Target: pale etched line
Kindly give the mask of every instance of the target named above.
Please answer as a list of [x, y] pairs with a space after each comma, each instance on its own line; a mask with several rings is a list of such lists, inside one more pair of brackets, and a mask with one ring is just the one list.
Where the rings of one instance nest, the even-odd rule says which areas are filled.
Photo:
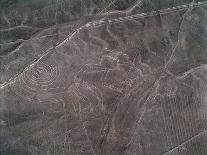
[[[104, 110], [105, 109], [103, 103], [103, 98], [102, 94], [99, 89], [95, 86], [91, 86], [89, 83], [85, 82], [83, 82], [83, 85], [92, 92], [94, 93], [92, 96], [93, 96], [96, 98], [98, 98], [99, 102], [99, 105], [101, 105], [101, 109]], [[82, 68], [78, 73], [78, 75], [81, 70], [84, 74], [85, 70], [83, 72], [83, 70], [86, 66], [86, 65], [90, 67], [92, 66], [89, 64], [87, 64], [83, 67]], [[101, 72], [99, 71], [93, 71], [89, 72], [86, 72], [90, 74], [90, 73]], [[102, 73], [104, 70], [101, 70]], [[94, 94], [95, 94], [97, 95], [94, 96]], [[77, 74], [76, 77], [77, 79]], [[77, 81], [79, 80], [74, 80]]]
[[[51, 8], [58, 5], [58, 3], [54, 3], [56, 4], [52, 4], [43, 8], [39, 9], [35, 9], [35, 10], [29, 12], [32, 14], [32, 15], [46, 9]], [[17, 16], [19, 15], [15, 15], [11, 16], [14, 17], [12, 19], [19, 17]], [[62, 0], [58, 2], [64, 1], [65, 0]]]
[[29, 26], [21, 25], [17, 26], [16, 26], [5, 29], [0, 29], [0, 32], [2, 32], [14, 30], [20, 28], [26, 28], [28, 31], [28, 29], [33, 30], [33, 29], [37, 29], [39, 28]]
[[[146, 97], [149, 97], [150, 94], [153, 88], [154, 87], [151, 87], [147, 88], [147, 89], [142, 96], [137, 102], [136, 105], [141, 103]], [[129, 112], [130, 107], [131, 103], [127, 108], [125, 112], [124, 112], [126, 116]], [[147, 99], [143, 105], [143, 106], [142, 106], [140, 111], [142, 111], [144, 107], [142, 107], [146, 105], [148, 99]], [[142, 116], [142, 113], [139, 119], [140, 120], [141, 120]], [[123, 126], [124, 122], [123, 122], [121, 126]], [[139, 120], [137, 124], [140, 124], [138, 123], [140, 122]]]
[[31, 68], [36, 64], [44, 57], [52, 52], [53, 52], [52, 48], [54, 47], [50, 48], [41, 56], [37, 59], [34, 60], [33, 63], [26, 67], [22, 72], [17, 74], [13, 77], [8, 80], [9, 81], [2, 83], [4, 84], [0, 84], [0, 89], [1, 89], [7, 86], [11, 83], [14, 82], [15, 78], [16, 79], [25, 72]]
[[[12, 78], [2, 84], [0, 84], [0, 89], [5, 87], [6, 86], [11, 82], [14, 80], [12, 79], [16, 79], [16, 77], [26, 70], [27, 70], [33, 66], [35, 64], [39, 62], [42, 58], [52, 52], [50, 50], [54, 48], [55, 47], [52, 47], [47, 50], [45, 51], [48, 51], [44, 53], [46, 54], [44, 54], [36, 60], [36, 59], [33, 61], [35, 62], [25, 68], [22, 72], [16, 75], [14, 75], [16, 76]], [[74, 32], [66, 37], [69, 37], [67, 38], [56, 46], [55, 48], [59, 47], [66, 43], [66, 42], [70, 41], [70, 39], [82, 29], [86, 27], [87, 28], [93, 26], [94, 26], [93, 23], [98, 21], [93, 21], [95, 22], [90, 22], [84, 25], [79, 28]], [[136, 14], [138, 15], [127, 16], [130, 17], [135, 17], [137, 16], [142, 17], [140, 18], [144, 17], [148, 17], [146, 16], [139, 16], [141, 14]], [[207, 1], [201, 3], [199, 3], [199, 6], [203, 5], [207, 5]], [[100, 25], [95, 25], [96, 26], [94, 27], [98, 26]], [[104, 22], [104, 24], [108, 24], [106, 23]], [[151, 14], [150, 16], [152, 16]], [[127, 18], [126, 16], [125, 18]]]
[[192, 74], [192, 73], [201, 69], [207, 69], [207, 64], [203, 65], [197, 67], [191, 68], [192, 69], [185, 71], [187, 72], [182, 73], [182, 75], [180, 75], [176, 76], [176, 79], [180, 79], [184, 78], [190, 74]]
[[[117, 14], [126, 14], [124, 15], [130, 14], [133, 10], [134, 9], [137, 7], [141, 7], [141, 6], [143, 2], [142, 0], [141, 1], [137, 0], [136, 2], [126, 9], [121, 11], [117, 10], [113, 11], [115, 10], [111, 10], [107, 12], [102, 13], [102, 15], [107, 15], [105, 16], [112, 14], [110, 15]], [[96, 16], [100, 15], [101, 14], [97, 14]], [[114, 6], [116, 7], [115, 4]]]
[[[110, 24], [112, 22], [114, 21], [117, 22], [122, 20], [124, 21], [128, 19], [134, 19], [133, 20], [137, 18], [134, 18], [134, 16], [145, 17], [161, 14], [166, 12], [167, 10], [170, 14], [169, 10], [170, 12], [170, 8], [167, 9], [155, 11], [151, 11], [154, 13], [142, 13], [128, 16], [124, 17], [118, 17], [118, 19], [114, 18], [116, 19], [108, 19]], [[51, 35], [44, 35], [40, 37], [36, 38], [32, 38], [27, 40], [22, 40], [24, 41], [35, 40], [40, 39], [46, 37], [54, 36], [55, 35], [64, 34], [68, 32], [69, 31], [64, 31], [60, 33], [55, 33]], [[90, 24], [88, 24], [88, 23], [84, 26], [89, 27], [93, 24], [97, 25], [98, 24], [107, 24], [105, 19], [105, 23], [101, 18], [99, 21], [95, 21]], [[177, 10], [184, 8], [182, 9], [186, 9], [186, 5], [183, 5], [183, 8], [182, 5], [181, 6], [177, 6], [172, 8], [172, 10], [179, 11]], [[191, 7], [195, 6], [194, 7], [197, 6], [207, 5], [207, 0], [206, 3], [200, 2], [199, 1], [198, 5], [195, 4], [190, 6], [193, 6]], [[127, 19], [123, 19], [126, 18], [127, 18]]]
[[178, 34], [178, 40], [175, 46], [172, 51], [169, 59], [166, 63], [164, 67], [165, 71], [166, 70], [168, 66], [171, 62], [173, 60], [174, 54], [176, 51], [179, 45], [180, 41], [180, 34], [184, 21], [186, 16], [189, 12], [190, 10], [191, 12], [192, 7], [189, 7], [188, 11], [187, 9], [182, 18], [182, 20], [179, 27]]
[[[90, 86], [88, 83], [86, 87], [90, 90], [90, 91], [94, 93], [95, 94], [91, 95], [97, 98], [98, 98], [99, 102], [100, 107], [101, 105], [101, 110], [104, 111], [105, 111], [105, 108], [103, 102], [103, 95], [99, 89], [95, 86]], [[89, 85], [89, 89], [88, 87]]]
[[114, 1], [110, 0], [110, 3], [98, 13], [97, 14], [96, 16], [101, 14], [102, 12], [107, 10], [111, 5], [115, 5], [113, 4], [118, 0], [112, 0]]
[[7, 45], [20, 43], [25, 41], [27, 40], [22, 39], [18, 39], [15, 41], [8, 42], [0, 43], [0, 47], [1, 46]]
[[[52, 9], [53, 7], [57, 7], [59, 5], [60, 2], [62, 4], [62, 2], [61, 1], [63, 1], [63, 4], [65, 2], [64, 0], [57, 1], [55, 4], [52, 4], [41, 9], [35, 9], [36, 10], [30, 11], [31, 14], [33, 15], [33, 14], [39, 13], [40, 11], [45, 11], [46, 9]], [[102, 11], [105, 10], [105, 8], [107, 8], [107, 6], [105, 8], [103, 8], [103, 10], [100, 10]], [[13, 16], [12, 19], [14, 19], [16, 16]], [[114, 2], [118, 0], [114, 0]], [[64, 4], [67, 5], [67, 4]], [[94, 15], [97, 16], [97, 15]], [[66, 2], [66, 3], [68, 3]], [[82, 1], [82, 0], [81, 1]], [[111, 5], [111, 4], [110, 4]]]
[[[154, 11], [145, 13], [137, 14], [124, 17], [119, 17], [120, 22], [122, 19], [123, 21], [128, 20], [129, 16], [131, 18], [137, 19], [135, 18], [141, 18], [145, 17], [154, 16], [160, 14], [169, 13], [174, 11], [178, 11], [180, 9], [185, 9], [189, 7], [190, 6], [198, 6], [195, 4], [193, 5], [182, 5], [175, 8], [176, 9], [169, 8], [161, 10]], [[105, 23], [99, 23], [102, 24], [106, 24], [110, 22], [105, 21]], [[199, 5], [204, 5], [204, 3], [203, 3]], [[113, 19], [111, 20], [115, 20], [117, 19]]]
[[133, 59], [131, 63], [133, 64], [131, 65], [129, 71], [128, 72], [129, 74], [134, 67], [136, 71], [139, 72], [139, 75], [143, 76], [143, 73], [141, 69], [136, 67], [135, 65], [135, 61], [138, 57], [138, 59], [139, 64], [141, 60], [139, 60], [141, 58], [140, 53], [141, 52], [136, 52], [136, 54]]
[[180, 148], [181, 147], [182, 147], [187, 144], [189, 143], [187, 142], [192, 142], [190, 141], [194, 140], [200, 136], [201, 136], [206, 133], [207, 133], [207, 130], [205, 130], [192, 137], [185, 141], [179, 145], [175, 147], [163, 154], [161, 155], [169, 155], [170, 153], [174, 153], [172, 152]]
[[207, 82], [203, 81], [201, 78], [194, 74], [192, 76], [201, 83], [202, 83], [204, 87], [205, 86], [207, 85]]
[[[172, 146], [172, 142], [167, 132], [167, 127], [168, 129], [167, 124], [167, 120], [165, 116], [163, 104], [161, 102], [161, 109], [162, 117], [164, 125], [165, 133], [164, 133], [166, 138], [167, 142], [166, 141], [167, 145], [168, 145]], [[171, 119], [170, 117], [170, 121], [173, 121]], [[170, 143], [170, 144], [169, 145], [169, 143]]]
[[[48, 129], [52, 126], [60, 120], [58, 119], [60, 119], [64, 116], [61, 116], [61, 117], [53, 121], [54, 120], [50, 120], [46, 122], [45, 123], [40, 125], [41, 126], [35, 127], [40, 129], [37, 131], [37, 132], [41, 133], [43, 131], [44, 133], [44, 129], [45, 131], [48, 127]], [[25, 133], [25, 135], [23, 135], [17, 138], [13, 141], [12, 142], [13, 145], [19, 142], [23, 139], [30, 137], [31, 137], [31, 134], [30, 133]], [[32, 134], [36, 134], [36, 132], [35, 130]], [[7, 148], [8, 148], [8, 146], [4, 146]]]
[[[19, 44], [21, 45], [17, 46], [17, 48], [8, 54], [4, 56], [9, 56], [17, 52], [18, 50], [19, 52], [19, 50], [23, 45], [24, 44]], [[2, 55], [1, 57], [3, 57]]]
[[96, 41], [100, 44], [102, 44], [99, 46], [103, 46], [101, 47], [106, 48], [108, 45], [108, 43], [104, 40], [96, 36], [95, 34], [89, 33], [89, 37], [95, 41]]
[[17, 41], [13, 42], [9, 42], [2, 44], [0, 44], [1, 45], [8, 44], [12, 43], [10, 44], [17, 42], [21, 42], [22, 40], [22, 44], [21, 44], [14, 50], [8, 54], [6, 55], [0, 56], [0, 57], [9, 56], [19, 51], [27, 42], [34, 41], [40, 39], [46, 38], [47, 37], [51, 37], [57, 35], [65, 34], [69, 32], [68, 31], [64, 31], [60, 33], [55, 33], [51, 35], [44, 35], [40, 37], [27, 39], [28, 40], [18, 39]]
[[[141, 122], [143, 117], [144, 117], [144, 116], [146, 112], [147, 111], [146, 106], [148, 102], [148, 100], [149, 100], [156, 97], [157, 93], [156, 95], [156, 89], [155, 89], [157, 84], [158, 84], [161, 78], [161, 75], [153, 84], [151, 88], [147, 90], [146, 94], [145, 92], [143, 99], [144, 99], [143, 107], [142, 105], [141, 110], [142, 108], [141, 112], [142, 111], [140, 115], [138, 120], [136, 121], [135, 125], [135, 129], [132, 136], [131, 137], [128, 143], [127, 145], [126, 143], [126, 147], [128, 147], [133, 141], [134, 137], [136, 133], [136, 129]], [[144, 98], [147, 97], [146, 99]]]
[[106, 27], [106, 31], [110, 37], [111, 38], [119, 44], [121, 42], [122, 42], [119, 37], [118, 37], [111, 31], [109, 26], [111, 25], [107, 25]]
[[[93, 71], [88, 71], [87, 74], [102, 73], [105, 73], [109, 70], [107, 69], [101, 69], [103, 70]], [[85, 71], [84, 70], [84, 72], [85, 72]]]
[[[118, 7], [114, 4], [116, 1], [117, 0], [111, 1], [113, 0], [110, 0], [112, 6], [113, 5], [114, 7]], [[104, 10], [106, 10], [105, 8]], [[110, 6], [109, 5], [109, 7], [110, 7]]]
[[[81, 126], [84, 132], [85, 132], [85, 136], [86, 136], [88, 141], [90, 144], [90, 146], [92, 150], [94, 155], [96, 155], [95, 151], [92, 145], [92, 141], [89, 136], [86, 128], [85, 122], [83, 121], [82, 110], [80, 101], [76, 101], [78, 102], [79, 114], [79, 116], [81, 121], [79, 121], [81, 124]], [[80, 92], [77, 90], [79, 92], [74, 92], [78, 98], [84, 100], [84, 95]]]
[[134, 5], [126, 10], [127, 14], [129, 12], [130, 13], [131, 12], [138, 7], [139, 8], [142, 6], [144, 1], [143, 0], [139, 0], [137, 1], [136, 1]]
[[[115, 23], [118, 22], [117, 23], [125, 21], [132, 19], [134, 20], [135, 19], [150, 17], [155, 16], [160, 14], [161, 15], [162, 15], [178, 11], [185, 10], [188, 8], [194, 7], [192, 8], [199, 7], [205, 5], [207, 5], [207, 0], [206, 3], [199, 3], [201, 4], [194, 3], [192, 6], [192, 4], [177, 6], [172, 8], [168, 8], [166, 9], [160, 10], [149, 12], [137, 14], [124, 17], [118, 17], [119, 20], [117, 21], [117, 19], [112, 19]], [[100, 24], [96, 26], [99, 26], [103, 24], [108, 24], [108, 23], [106, 20], [104, 23], [100, 23]]]
[[78, 33], [83, 29], [86, 28], [91, 27], [91, 26], [93, 22], [90, 22], [86, 24], [77, 29], [76, 30], [76, 31], [71, 34], [68, 35], [66, 39], [56, 46], [56, 48], [60, 47], [61, 46], [72, 39], [73, 37], [74, 36]]
[[[103, 132], [104, 130], [104, 134], [101, 135], [99, 139], [101, 139], [98, 142], [99, 146], [101, 146], [105, 138], [108, 134], [110, 129], [110, 124], [118, 108], [126, 98], [128, 98], [130, 95], [136, 88], [131, 88], [118, 103], [114, 110], [112, 114], [108, 116], [107, 121], [102, 129]], [[145, 106], [143, 107], [147, 106], [145, 105], [148, 100], [151, 96], [151, 92], [152, 93], [154, 89], [153, 89], [156, 84], [160, 79], [161, 77], [157, 79], [152, 85], [149, 91], [149, 95], [147, 97], [144, 102], [144, 105], [141, 107]], [[138, 122], [140, 122], [145, 113], [146, 109], [145, 110], [145, 111], [141, 113], [140, 118], [139, 116]], [[133, 134], [133, 135], [130, 140], [128, 144], [127, 143], [126, 148], [132, 141], [135, 134], [135, 130]], [[135, 126], [137, 126], [138, 123], [137, 122]]]
[[6, 18], [5, 12], [4, 14], [2, 10], [2, 16], [5, 21], [6, 21], [7, 25], [9, 25], [10, 27], [11, 23], [8, 18], [7, 16]]
[[[80, 41], [78, 42], [82, 45], [79, 45], [80, 50], [82, 48], [85, 49], [80, 51], [85, 52], [90, 55], [90, 49], [88, 48], [90, 48], [88, 43], [79, 35], [76, 36], [77, 41], [75, 42]], [[89, 41], [89, 40], [88, 39], [88, 41]]]
[[51, 49], [57, 48], [61, 46], [65, 43], [69, 41], [69, 39], [70, 41], [72, 37], [82, 29], [86, 26], [84, 25], [78, 29], [74, 32], [72, 34], [68, 35], [68, 38], [63, 41], [56, 46], [54, 47], [52, 47], [46, 50], [43, 55], [33, 61], [33, 63], [26, 67], [22, 72], [17, 74], [12, 78], [11, 78], [6, 82], [5, 82], [2, 84], [0, 84], [0, 89], [4, 88], [5, 87], [9, 85], [7, 84], [9, 84], [15, 80], [18, 76], [23, 74], [23, 73], [31, 68], [36, 64], [43, 58], [49, 54], [53, 52], [53, 50]]

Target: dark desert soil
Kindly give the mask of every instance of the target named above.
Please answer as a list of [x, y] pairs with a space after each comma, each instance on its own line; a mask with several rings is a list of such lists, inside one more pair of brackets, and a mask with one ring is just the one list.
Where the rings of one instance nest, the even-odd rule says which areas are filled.
[[191, 0], [0, 0], [0, 155], [207, 155], [207, 1]]

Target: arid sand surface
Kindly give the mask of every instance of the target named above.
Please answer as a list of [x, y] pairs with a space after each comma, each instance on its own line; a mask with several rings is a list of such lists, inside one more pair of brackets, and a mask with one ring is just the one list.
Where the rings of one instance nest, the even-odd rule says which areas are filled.
[[0, 5], [0, 121], [0, 155], [207, 155], [207, 1], [189, 0], [46, 0], [1, 0]]

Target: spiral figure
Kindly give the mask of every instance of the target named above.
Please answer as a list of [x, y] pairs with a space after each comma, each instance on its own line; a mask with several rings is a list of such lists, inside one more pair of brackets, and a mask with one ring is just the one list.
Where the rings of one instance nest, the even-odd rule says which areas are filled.
[[31, 86], [32, 84], [32, 87], [39, 86], [43, 87], [47, 87], [53, 83], [57, 76], [58, 71], [57, 66], [53, 66], [47, 65], [43, 63], [40, 63], [36, 65], [33, 69], [29, 70], [27, 74], [23, 74], [23, 80], [24, 80], [30, 83]]
[[49, 64], [42, 62], [38, 62], [38, 63], [28, 70], [27, 70], [20, 75], [10, 86], [10, 87], [14, 93], [23, 98], [27, 100], [39, 99], [38, 96], [43, 93], [47, 93], [48, 88], [55, 82], [59, 74], [58, 66], [55, 64]]

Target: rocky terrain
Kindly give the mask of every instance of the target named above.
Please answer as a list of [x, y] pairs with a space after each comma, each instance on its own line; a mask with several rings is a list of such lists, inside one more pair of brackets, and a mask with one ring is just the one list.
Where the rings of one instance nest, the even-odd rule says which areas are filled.
[[0, 155], [207, 155], [207, 150], [207, 5], [207, 1], [188, 0], [45, 0], [0, 0], [0, 139]]

